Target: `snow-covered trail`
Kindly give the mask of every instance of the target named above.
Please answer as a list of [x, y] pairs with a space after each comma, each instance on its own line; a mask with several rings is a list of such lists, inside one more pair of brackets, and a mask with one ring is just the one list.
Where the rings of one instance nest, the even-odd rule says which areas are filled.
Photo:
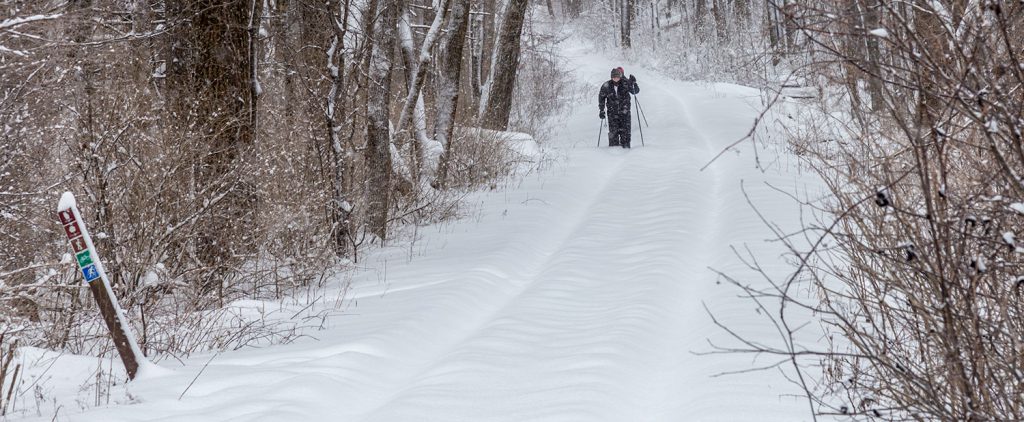
[[[797, 390], [774, 371], [713, 378], [714, 374], [773, 363], [739, 355], [699, 355], [692, 352], [711, 351], [708, 340], [726, 343], [727, 337], [705, 313], [704, 304], [736, 329], [768, 342], [775, 337], [749, 303], [735, 297], [739, 292], [718, 279], [708, 267], [749, 276], [728, 247], [749, 242], [769, 268], [780, 269], [777, 246], [761, 244], [769, 236], [740, 191], [740, 180], [768, 217], [783, 223], [794, 221], [795, 206], [760, 183], [766, 180], [780, 186], [794, 186], [795, 176], [756, 171], [751, 153], [727, 155], [703, 172], [698, 170], [725, 146], [745, 134], [757, 113], [757, 90], [734, 86], [680, 83], [625, 63], [613, 63], [582, 48], [565, 50], [579, 79], [592, 86], [593, 95], [574, 109], [552, 147], [568, 159], [554, 170], [527, 178], [516, 189], [479, 195], [480, 213], [477, 218], [423, 230], [410, 259], [408, 245], [376, 252], [353, 282], [351, 311], [313, 339], [282, 346], [224, 353], [214, 358], [181, 400], [177, 399], [210, 357], [196, 356], [168, 375], [140, 380], [128, 388], [138, 403], [77, 412], [64, 408], [57, 420], [262, 421], [683, 421], [808, 420], [806, 402], [788, 396]], [[595, 146], [597, 135], [596, 89], [616, 64], [639, 78], [641, 100], [651, 126], [644, 129], [644, 147], [634, 119], [633, 150]]]

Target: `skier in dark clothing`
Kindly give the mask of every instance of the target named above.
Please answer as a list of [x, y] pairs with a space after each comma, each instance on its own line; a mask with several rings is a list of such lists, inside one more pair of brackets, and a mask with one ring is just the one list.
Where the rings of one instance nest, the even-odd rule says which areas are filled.
[[630, 148], [631, 128], [631, 115], [630, 111], [631, 101], [630, 94], [639, 94], [639, 87], [634, 76], [630, 74], [628, 79], [623, 79], [624, 72], [622, 66], [611, 70], [611, 79], [601, 86], [599, 96], [599, 118], [606, 119], [605, 111], [607, 107], [609, 146], [620, 146], [624, 148]]

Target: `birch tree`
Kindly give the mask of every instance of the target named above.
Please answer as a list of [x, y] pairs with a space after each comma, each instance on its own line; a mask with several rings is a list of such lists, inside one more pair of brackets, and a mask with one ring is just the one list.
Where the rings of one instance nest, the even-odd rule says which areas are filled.
[[399, 131], [403, 129], [411, 113], [416, 139], [413, 161], [410, 171], [414, 180], [418, 181], [421, 167], [425, 167], [431, 170], [435, 167], [433, 157], [425, 157], [424, 152], [430, 150], [431, 141], [426, 134], [426, 115], [422, 98], [420, 94], [433, 56], [432, 51], [448, 12], [449, 0], [440, 0], [433, 21], [420, 46], [418, 55], [414, 53], [415, 45], [410, 24], [408, 10], [403, 11], [403, 17], [400, 21], [400, 30], [403, 54], [405, 58], [407, 73], [407, 94], [399, 118], [397, 127]]

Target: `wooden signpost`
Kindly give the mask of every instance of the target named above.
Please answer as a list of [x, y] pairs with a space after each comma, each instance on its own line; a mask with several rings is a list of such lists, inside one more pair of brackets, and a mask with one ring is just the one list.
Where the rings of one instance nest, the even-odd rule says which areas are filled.
[[130, 379], [134, 379], [141, 363], [145, 361], [114, 294], [88, 231], [79, 211], [74, 196], [68, 191], [62, 195], [58, 208], [58, 215], [79, 268], [95, 299]]

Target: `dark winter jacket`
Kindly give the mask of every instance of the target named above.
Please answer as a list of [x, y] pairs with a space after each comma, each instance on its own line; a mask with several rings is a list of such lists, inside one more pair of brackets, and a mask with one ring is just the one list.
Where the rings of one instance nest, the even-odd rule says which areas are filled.
[[631, 74], [629, 79], [623, 78], [617, 83], [611, 80], [606, 81], [601, 87], [599, 95], [599, 110], [603, 112], [607, 109], [609, 115], [616, 116], [629, 115], [631, 103], [630, 94], [639, 94], [639, 87], [634, 77]]

